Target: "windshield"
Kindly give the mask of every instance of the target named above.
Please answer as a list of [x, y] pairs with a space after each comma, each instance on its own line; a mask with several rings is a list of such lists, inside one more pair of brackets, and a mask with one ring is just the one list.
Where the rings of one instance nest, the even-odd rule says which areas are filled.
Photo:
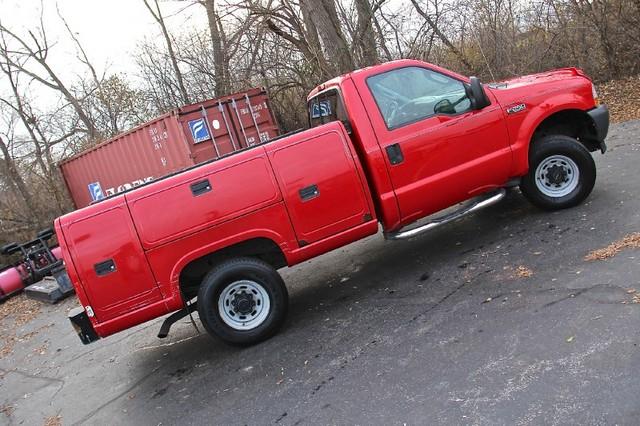
[[367, 83], [388, 128], [394, 128], [430, 117], [436, 114], [456, 114], [468, 110], [471, 105], [466, 93], [464, 84], [460, 81], [432, 70], [418, 67], [406, 67], [379, 74], [368, 78]]

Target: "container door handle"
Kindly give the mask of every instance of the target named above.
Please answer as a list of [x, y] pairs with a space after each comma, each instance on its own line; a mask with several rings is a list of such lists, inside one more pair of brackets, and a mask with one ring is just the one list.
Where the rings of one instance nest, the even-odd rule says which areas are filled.
[[396, 143], [386, 147], [386, 149], [387, 155], [391, 164], [392, 165], [396, 165], [402, 163], [404, 160], [403, 154], [401, 148], [398, 143]]
[[206, 180], [199, 181], [191, 184], [190, 187], [193, 196], [199, 196], [206, 193], [211, 191], [212, 188], [208, 179], [204, 179]]

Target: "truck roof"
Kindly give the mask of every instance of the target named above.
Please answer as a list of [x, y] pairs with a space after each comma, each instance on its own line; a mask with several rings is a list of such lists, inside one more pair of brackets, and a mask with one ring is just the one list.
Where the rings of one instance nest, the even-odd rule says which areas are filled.
[[307, 100], [309, 100], [321, 92], [328, 88], [342, 85], [343, 81], [353, 78], [358, 78], [365, 79], [370, 76], [378, 74], [399, 68], [413, 66], [428, 67], [443, 74], [448, 75], [463, 81], [468, 81], [468, 77], [440, 67], [436, 65], [422, 61], [410, 59], [401, 59], [361, 68], [331, 79], [315, 87], [307, 96]]

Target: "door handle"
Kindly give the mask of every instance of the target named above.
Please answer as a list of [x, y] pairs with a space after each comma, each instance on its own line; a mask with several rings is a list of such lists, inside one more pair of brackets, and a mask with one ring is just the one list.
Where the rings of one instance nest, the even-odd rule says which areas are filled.
[[319, 196], [319, 191], [318, 186], [314, 184], [299, 190], [299, 195], [302, 201], [305, 202], [310, 200]]
[[401, 148], [398, 143], [396, 143], [386, 147], [386, 152], [390, 162], [393, 165], [401, 164], [404, 160], [403, 154]]
[[211, 191], [212, 188], [208, 179], [204, 179], [206, 180], [199, 181], [194, 183], [190, 185], [190, 188], [193, 196], [198, 196]]
[[108, 260], [97, 263], [94, 265], [94, 269], [98, 277], [99, 276], [103, 276], [107, 275], [116, 271], [116, 267], [115, 263], [113, 259], [108, 259]]

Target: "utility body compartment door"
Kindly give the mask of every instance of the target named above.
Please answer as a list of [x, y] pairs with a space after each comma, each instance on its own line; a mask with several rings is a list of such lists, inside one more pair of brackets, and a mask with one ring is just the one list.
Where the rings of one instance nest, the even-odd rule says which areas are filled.
[[126, 195], [130, 210], [144, 248], [148, 250], [237, 218], [281, 201], [281, 196], [263, 147], [257, 147], [175, 175], [148, 187], [144, 187]]
[[371, 216], [365, 184], [357, 166], [358, 159], [352, 150], [348, 136], [342, 123], [334, 122], [306, 131], [305, 138], [292, 143], [285, 140], [280, 144], [276, 141], [268, 149], [271, 162], [280, 187], [299, 243], [303, 246], [334, 235], [371, 220]]
[[161, 300], [162, 296], [143, 251], [123, 196], [119, 196], [67, 215], [61, 225], [67, 245], [80, 280], [98, 322], [104, 322]]

